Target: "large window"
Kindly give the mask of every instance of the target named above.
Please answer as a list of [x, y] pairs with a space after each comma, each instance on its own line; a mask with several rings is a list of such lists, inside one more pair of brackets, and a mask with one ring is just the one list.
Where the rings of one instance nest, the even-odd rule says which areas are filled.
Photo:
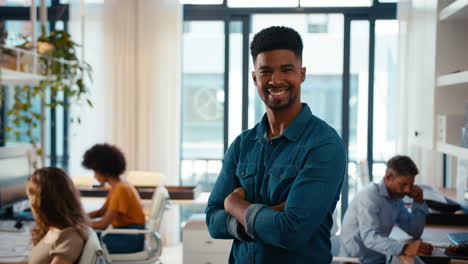
[[184, 23], [183, 49], [182, 116], [181, 182], [185, 185], [200, 185], [203, 191], [211, 190], [221, 165], [221, 160], [223, 156], [224, 98], [224, 21], [194, 21]]
[[365, 169], [367, 165], [368, 132], [368, 121], [369, 61], [369, 34], [370, 24], [368, 20], [352, 20], [350, 27], [350, 83], [349, 87], [350, 91], [349, 104], [349, 134], [348, 157], [350, 162], [348, 166], [348, 171], [349, 201], [353, 198], [356, 193], [368, 180], [369, 175]]
[[397, 122], [396, 118], [397, 108], [397, 79], [396, 75], [397, 71], [397, 58], [398, 22], [394, 20], [387, 20], [385, 21], [376, 21], [375, 26], [376, 37], [375, 46], [375, 61], [374, 94], [374, 131], [373, 158], [375, 161], [373, 168], [373, 180], [376, 182], [380, 181], [384, 175], [386, 167], [384, 163], [394, 155], [396, 151], [396, 144]]

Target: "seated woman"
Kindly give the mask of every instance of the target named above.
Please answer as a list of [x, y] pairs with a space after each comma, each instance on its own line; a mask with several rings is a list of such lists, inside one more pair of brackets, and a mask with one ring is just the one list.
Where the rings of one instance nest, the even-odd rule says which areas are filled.
[[63, 170], [53, 167], [47, 167], [35, 171], [27, 180], [27, 193], [35, 220], [35, 225], [32, 231], [32, 239], [34, 246], [29, 255], [29, 264], [71, 264], [76, 262], [79, 258], [88, 235], [87, 217], [83, 210], [80, 202], [78, 193], [69, 177]]
[[[82, 164], [85, 167], [94, 171], [94, 177], [102, 184], [108, 183], [112, 189], [109, 192], [105, 203], [99, 210], [89, 213], [90, 218], [102, 218], [92, 222], [91, 226], [96, 229], [106, 229], [111, 223], [114, 228], [135, 229], [144, 229], [145, 219], [141, 202], [139, 195], [135, 188], [128, 183], [120, 179], [120, 175], [126, 170], [126, 163], [124, 155], [117, 147], [106, 144], [98, 144], [86, 151]], [[131, 253], [140, 251], [144, 249], [144, 235], [106, 235], [103, 240], [107, 248], [110, 253]]]

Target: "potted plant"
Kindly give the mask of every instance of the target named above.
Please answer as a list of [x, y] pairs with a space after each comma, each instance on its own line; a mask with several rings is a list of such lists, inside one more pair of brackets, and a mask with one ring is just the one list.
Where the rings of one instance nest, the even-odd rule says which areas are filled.
[[[74, 104], [86, 104], [92, 107], [89, 91], [86, 86], [87, 80], [92, 81], [92, 69], [89, 64], [79, 59], [76, 54], [76, 49], [79, 45], [72, 40], [69, 33], [61, 30], [51, 31], [48, 35], [42, 34], [38, 40], [38, 52], [41, 54], [38, 72], [46, 77], [41, 80], [38, 85], [34, 86], [17, 87], [15, 93], [13, 106], [7, 113], [8, 117], [11, 118], [13, 125], [6, 127], [6, 131], [10, 136], [13, 135], [18, 139], [22, 138], [30, 143], [35, 147], [38, 154], [44, 157], [44, 152], [42, 148], [45, 139], [44, 132], [37, 133], [41, 123], [44, 124], [46, 110], [62, 106], [67, 107]], [[75, 118], [70, 118], [70, 122], [81, 122], [80, 118], [75, 116]], [[25, 49], [31, 44], [26, 42], [20, 46]], [[40, 100], [42, 106], [39, 109], [36, 102]], [[47, 95], [50, 95], [51, 101], [46, 100]], [[36, 135], [41, 134], [40, 138]]]

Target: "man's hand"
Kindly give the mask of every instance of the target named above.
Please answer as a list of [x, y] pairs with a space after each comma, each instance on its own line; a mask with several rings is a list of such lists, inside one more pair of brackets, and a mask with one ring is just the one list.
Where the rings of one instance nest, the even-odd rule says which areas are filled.
[[432, 254], [433, 246], [430, 244], [419, 240], [406, 244], [403, 250], [403, 255], [411, 256], [422, 255], [430, 255]]
[[414, 185], [411, 189], [410, 193], [407, 195], [411, 198], [418, 203], [421, 204], [423, 203], [423, 190], [418, 186]]
[[244, 220], [247, 209], [251, 204], [251, 203], [245, 200], [246, 198], [246, 194], [243, 188], [241, 187], [240, 187], [235, 189], [232, 193], [227, 196], [224, 201], [224, 207], [225, 211], [233, 216], [238, 220], [241, 225], [245, 227], [245, 220]]
[[239, 188], [234, 189], [234, 191], [225, 198], [224, 203], [225, 210], [229, 212], [231, 210], [229, 210], [231, 203], [234, 199], [241, 200], [245, 200], [246, 196], [245, 190], [241, 187], [237, 187]]
[[246, 195], [245, 190], [241, 187], [239, 187], [235, 189], [231, 194], [231, 195], [235, 195], [239, 197], [240, 199], [244, 200], [246, 199]]
[[282, 211], [280, 212], [284, 211], [285, 203], [286, 202], [283, 202], [277, 205], [271, 206], [268, 208], [278, 211]]

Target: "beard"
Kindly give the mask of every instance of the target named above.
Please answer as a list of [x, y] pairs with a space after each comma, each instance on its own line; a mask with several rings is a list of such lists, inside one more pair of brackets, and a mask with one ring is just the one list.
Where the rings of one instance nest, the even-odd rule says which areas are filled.
[[[292, 89], [289, 86], [287, 92], [289, 93], [289, 97], [284, 100], [272, 99], [270, 100], [269, 96], [267, 96], [264, 100], [262, 97], [262, 99], [267, 107], [273, 111], [282, 111], [287, 109], [291, 107], [297, 100], [298, 96], [291, 93]], [[265, 88], [265, 94], [270, 95], [269, 89], [271, 88], [275, 88], [276, 87], [269, 86]]]
[[407, 194], [405, 193], [401, 193], [397, 192], [396, 194], [395, 192], [395, 196], [396, 196], [401, 199], [405, 197]]

